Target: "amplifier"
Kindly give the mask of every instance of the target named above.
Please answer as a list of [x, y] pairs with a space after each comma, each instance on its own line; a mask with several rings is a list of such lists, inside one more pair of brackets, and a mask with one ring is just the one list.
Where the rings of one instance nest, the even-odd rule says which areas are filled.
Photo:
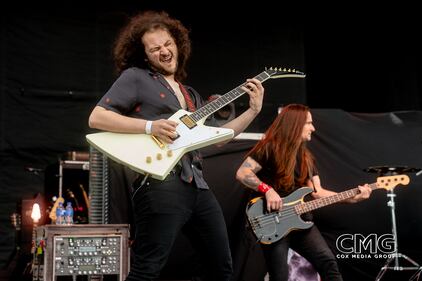
[[108, 275], [108, 279], [123, 281], [127, 276], [129, 269], [129, 225], [121, 224], [77, 224], [72, 226], [58, 225], [48, 225], [37, 227], [35, 231], [34, 256], [33, 265], [33, 280], [53, 281], [54, 280], [69, 280], [65, 276], [70, 276], [75, 280], [77, 276], [83, 275], [91, 277]]

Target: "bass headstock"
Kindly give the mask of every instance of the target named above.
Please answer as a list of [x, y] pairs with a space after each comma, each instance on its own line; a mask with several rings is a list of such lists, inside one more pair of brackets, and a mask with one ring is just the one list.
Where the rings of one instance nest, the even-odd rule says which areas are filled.
[[393, 189], [395, 187], [400, 184], [403, 185], [408, 185], [410, 181], [410, 180], [409, 176], [403, 174], [401, 175], [386, 176], [378, 177], [377, 179], [377, 183], [376, 183], [378, 188], [383, 188], [387, 190]]

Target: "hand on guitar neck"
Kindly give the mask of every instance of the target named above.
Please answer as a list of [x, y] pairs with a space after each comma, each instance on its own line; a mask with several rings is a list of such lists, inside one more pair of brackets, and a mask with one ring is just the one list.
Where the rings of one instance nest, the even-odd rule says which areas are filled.
[[[373, 188], [368, 184], [363, 184], [365, 185], [357, 185], [359, 186], [355, 188], [357, 194], [353, 196], [342, 201], [344, 203], [356, 203], [367, 199], [370, 197]], [[338, 194], [339, 193], [330, 190], [324, 189], [320, 188], [322, 189], [317, 189], [316, 188], [317, 192], [312, 192], [311, 194], [314, 199], [320, 199], [326, 197], [334, 196]]]
[[[265, 193], [265, 198], [267, 210], [269, 212], [274, 211], [278, 211], [282, 210], [283, 204], [283, 200], [280, 196], [272, 187], [269, 191]], [[356, 195], [343, 201], [347, 203], [356, 203], [369, 198], [371, 194], [372, 190], [371, 186], [367, 184], [357, 186], [357, 191]], [[338, 193], [325, 189], [319, 189], [319, 192], [312, 192], [311, 194], [314, 199], [318, 199], [335, 195]]]

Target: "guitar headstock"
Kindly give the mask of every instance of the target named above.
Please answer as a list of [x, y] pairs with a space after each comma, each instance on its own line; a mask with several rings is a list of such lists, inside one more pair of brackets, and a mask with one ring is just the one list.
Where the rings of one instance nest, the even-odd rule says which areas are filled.
[[404, 185], [408, 185], [410, 181], [410, 178], [406, 175], [396, 175], [392, 176], [388, 176], [378, 177], [377, 180], [377, 187], [379, 188], [383, 188], [387, 190], [389, 190], [395, 187], [400, 184]]
[[273, 79], [282, 78], [305, 78], [306, 74], [298, 70], [290, 68], [285, 68], [279, 67], [281, 68], [275, 68], [271, 67], [265, 69], [266, 73]]

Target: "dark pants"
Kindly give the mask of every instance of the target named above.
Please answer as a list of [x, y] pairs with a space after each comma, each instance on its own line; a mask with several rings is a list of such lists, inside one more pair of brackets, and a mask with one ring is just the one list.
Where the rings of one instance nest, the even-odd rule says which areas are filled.
[[202, 264], [207, 267], [205, 276], [212, 280], [230, 280], [232, 272], [232, 264], [226, 227], [222, 211], [216, 199], [210, 190], [201, 190], [196, 188], [191, 184], [183, 182], [178, 176], [174, 176], [169, 180], [161, 182], [153, 180], [147, 182], [134, 193], [133, 199], [135, 218], [136, 236], [135, 240], [134, 257], [130, 272], [126, 280], [158, 280], [161, 271], [167, 260], [177, 235], [181, 229], [188, 230], [188, 237], [193, 237], [202, 243], [193, 243], [195, 250], [199, 251], [202, 258]]
[[287, 261], [288, 253], [288, 249], [291, 248], [308, 260], [314, 267], [320, 275], [322, 280], [327, 280], [332, 281], [343, 280], [339, 271], [336, 260], [332, 252], [316, 226], [312, 226], [310, 229], [293, 231], [289, 235], [273, 244], [266, 245], [262, 245], [262, 247], [269, 272], [270, 281], [288, 281], [288, 265]]

